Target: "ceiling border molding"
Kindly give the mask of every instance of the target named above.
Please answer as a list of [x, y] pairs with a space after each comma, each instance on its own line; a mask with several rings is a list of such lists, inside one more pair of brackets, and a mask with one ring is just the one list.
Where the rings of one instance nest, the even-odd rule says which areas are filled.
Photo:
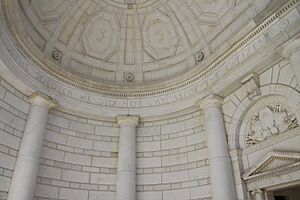
[[98, 93], [107, 96], [125, 98], [130, 97], [134, 97], [138, 98], [143, 97], [159, 95], [174, 91], [183, 88], [192, 84], [198, 81], [214, 71], [222, 64], [229, 60], [233, 54], [237, 52], [259, 36], [280, 18], [286, 14], [296, 6], [297, 6], [300, 0], [291, 0], [270, 16], [263, 22], [254, 29], [229, 49], [221, 56], [211, 64], [203, 71], [199, 73], [187, 80], [178, 84], [161, 89], [146, 91], [141, 91], [129, 92], [135, 89], [131, 88], [123, 88], [118, 90], [115, 88], [105, 87], [107, 88], [95, 88], [79, 84], [72, 81], [68, 80], [64, 77], [53, 72], [48, 69], [40, 62], [25, 48], [24, 44], [20, 41], [18, 36], [13, 26], [11, 26], [12, 22], [12, 17], [10, 11], [10, 0], [1, 0], [1, 3], [4, 20], [7, 26], [9, 33], [9, 35], [22, 55], [32, 62], [36, 66], [40, 69], [48, 74], [56, 80], [84, 91]]

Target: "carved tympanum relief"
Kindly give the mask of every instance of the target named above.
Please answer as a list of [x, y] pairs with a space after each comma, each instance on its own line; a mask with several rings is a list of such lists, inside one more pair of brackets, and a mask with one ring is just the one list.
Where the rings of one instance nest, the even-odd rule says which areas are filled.
[[283, 105], [276, 104], [274, 105], [268, 105], [264, 107], [251, 117], [248, 123], [247, 128], [247, 134], [245, 139], [246, 145], [253, 145], [265, 140], [273, 136], [281, 134], [287, 131], [298, 127], [298, 121], [295, 114], [285, 108]]

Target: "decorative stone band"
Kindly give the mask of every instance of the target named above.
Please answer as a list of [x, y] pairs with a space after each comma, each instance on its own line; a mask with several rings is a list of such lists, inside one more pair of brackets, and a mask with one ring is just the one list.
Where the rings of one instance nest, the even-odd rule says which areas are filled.
[[137, 116], [118, 116], [117, 118], [117, 122], [121, 127], [124, 126], [136, 127], [139, 123], [139, 117]]
[[223, 97], [220, 96], [216, 94], [211, 94], [209, 95], [202, 100], [201, 100], [195, 104], [197, 105], [195, 106], [201, 107], [199, 108], [204, 109], [212, 107], [220, 107], [222, 105], [223, 101]]
[[41, 92], [37, 92], [35, 93], [34, 93], [28, 97], [29, 101], [30, 101], [31, 105], [36, 105], [40, 106], [45, 107], [48, 109], [52, 108], [56, 106], [57, 106], [57, 102], [49, 96], [39, 93]]

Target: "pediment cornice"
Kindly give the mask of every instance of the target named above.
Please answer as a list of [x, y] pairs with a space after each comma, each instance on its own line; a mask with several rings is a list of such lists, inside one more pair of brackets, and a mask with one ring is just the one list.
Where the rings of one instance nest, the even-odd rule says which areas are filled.
[[296, 152], [278, 152], [272, 151], [267, 154], [264, 158], [259, 161], [252, 167], [243, 175], [243, 179], [246, 181], [250, 181], [264, 178], [270, 176], [276, 176], [280, 174], [283, 174], [290, 171], [293, 171], [300, 168], [300, 153]]

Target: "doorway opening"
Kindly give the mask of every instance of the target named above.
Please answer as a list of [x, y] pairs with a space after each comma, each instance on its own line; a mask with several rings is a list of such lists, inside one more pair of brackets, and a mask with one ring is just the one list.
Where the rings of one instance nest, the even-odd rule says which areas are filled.
[[[300, 198], [300, 185], [297, 186], [280, 189], [272, 191], [273, 200], [299, 200]], [[272, 199], [271, 197], [270, 199]]]

